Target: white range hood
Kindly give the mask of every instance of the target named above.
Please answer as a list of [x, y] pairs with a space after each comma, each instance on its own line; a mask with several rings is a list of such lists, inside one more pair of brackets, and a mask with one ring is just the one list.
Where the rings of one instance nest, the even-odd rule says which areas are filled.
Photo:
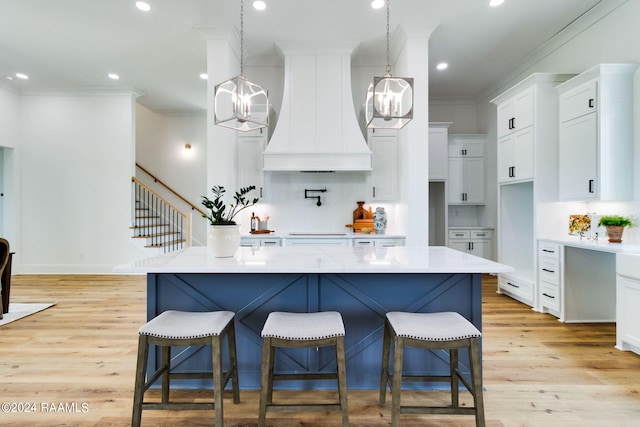
[[371, 152], [359, 127], [353, 103], [351, 84], [351, 55], [357, 43], [344, 43], [328, 47], [324, 46], [295, 44], [277, 44], [284, 56], [285, 66], [283, 99], [280, 115], [271, 139], [264, 153], [264, 171], [371, 171]]

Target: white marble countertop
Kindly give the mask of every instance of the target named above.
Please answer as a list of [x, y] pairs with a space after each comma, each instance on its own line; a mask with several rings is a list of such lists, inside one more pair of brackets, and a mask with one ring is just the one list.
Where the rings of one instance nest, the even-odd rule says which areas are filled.
[[597, 240], [593, 240], [584, 238], [581, 239], [576, 236], [568, 236], [565, 238], [538, 238], [538, 240], [546, 241], [572, 247], [598, 251], [616, 253], [640, 253], [640, 245], [636, 244], [620, 243], [609, 243], [606, 237], [603, 237]]
[[262, 247], [256, 248], [240, 247], [233, 258], [215, 258], [206, 247], [192, 247], [116, 267], [113, 272], [130, 274], [135, 273], [506, 273], [514, 271], [512, 267], [471, 255], [445, 247], [388, 247], [383, 248], [363, 247]]
[[337, 231], [335, 232], [301, 232], [293, 234], [272, 232], [273, 233], [247, 234], [242, 234], [241, 238], [257, 239], [268, 238], [295, 239], [342, 239], [377, 238], [375, 239], [386, 238], [393, 239], [406, 238], [406, 235], [366, 233], [347, 231]]

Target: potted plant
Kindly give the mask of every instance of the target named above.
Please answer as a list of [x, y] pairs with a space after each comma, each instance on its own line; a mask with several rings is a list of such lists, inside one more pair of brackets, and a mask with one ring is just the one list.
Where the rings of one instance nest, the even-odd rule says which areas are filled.
[[634, 222], [632, 218], [618, 215], [610, 215], [608, 216], [602, 216], [599, 221], [598, 226], [603, 226], [606, 228], [609, 242], [618, 243], [622, 242], [621, 238], [625, 227], [634, 227]]
[[215, 196], [213, 200], [203, 195], [201, 204], [209, 211], [207, 215], [202, 216], [208, 219], [210, 226], [208, 238], [208, 244], [211, 248], [215, 257], [230, 257], [234, 255], [240, 244], [240, 235], [239, 228], [235, 220], [236, 215], [243, 210], [258, 203], [259, 198], [248, 198], [247, 195], [257, 187], [251, 186], [242, 188], [234, 193], [234, 202], [226, 205], [223, 200], [226, 191], [223, 186], [213, 186], [212, 191]]

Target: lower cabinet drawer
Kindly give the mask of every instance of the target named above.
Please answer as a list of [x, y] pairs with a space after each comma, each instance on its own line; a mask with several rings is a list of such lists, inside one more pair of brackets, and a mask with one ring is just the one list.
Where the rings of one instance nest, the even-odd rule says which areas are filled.
[[541, 280], [557, 285], [559, 285], [560, 281], [560, 265], [559, 260], [555, 259], [543, 258], [539, 258], [539, 275]]
[[541, 280], [540, 285], [540, 304], [543, 308], [547, 308], [554, 311], [559, 312], [560, 310], [560, 297], [559, 286]]
[[498, 283], [499, 288], [507, 292], [517, 296], [523, 299], [523, 301], [533, 306], [534, 295], [533, 290], [534, 288], [533, 283], [525, 280], [512, 278], [507, 276], [499, 276]]

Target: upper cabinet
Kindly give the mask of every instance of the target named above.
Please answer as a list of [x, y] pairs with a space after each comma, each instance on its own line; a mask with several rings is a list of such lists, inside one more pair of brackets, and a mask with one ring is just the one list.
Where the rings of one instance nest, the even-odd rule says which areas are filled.
[[564, 200], [628, 200], [633, 197], [633, 75], [637, 68], [638, 64], [601, 64], [558, 86], [560, 115], [559, 138], [559, 199]]
[[428, 163], [429, 167], [428, 175], [430, 181], [445, 181], [448, 177], [448, 165], [447, 161], [448, 155], [448, 129], [452, 122], [433, 122], [429, 124], [429, 151], [428, 149], [429, 161]]
[[264, 201], [268, 201], [268, 190], [266, 186], [265, 172], [263, 172], [263, 152], [267, 143], [267, 132], [260, 130], [244, 133], [239, 133], [237, 137], [238, 166], [237, 171], [238, 187], [245, 187], [254, 185], [260, 198]]
[[498, 105], [497, 112], [497, 134], [498, 138], [508, 135], [516, 131], [527, 128], [533, 124], [534, 116], [534, 88], [531, 87], [516, 94], [512, 97], [503, 101]]
[[555, 86], [574, 76], [572, 75], [545, 73], [535, 73], [491, 101], [497, 106], [497, 143], [498, 183], [503, 184], [524, 182], [541, 179], [548, 184], [543, 191], [551, 190], [550, 199], [556, 199], [557, 191], [557, 181], [554, 174], [548, 173], [557, 169], [557, 147], [558, 97]]
[[485, 203], [485, 171], [484, 146], [486, 135], [450, 135], [448, 146], [448, 165], [449, 169], [448, 178], [448, 204], [469, 204], [480, 205]]
[[385, 201], [395, 201], [398, 196], [398, 165], [397, 142], [397, 131], [390, 129], [377, 129], [368, 131], [368, 141], [369, 147], [372, 152], [371, 162], [372, 164], [372, 170], [370, 174], [370, 192], [371, 200], [380, 202]]

